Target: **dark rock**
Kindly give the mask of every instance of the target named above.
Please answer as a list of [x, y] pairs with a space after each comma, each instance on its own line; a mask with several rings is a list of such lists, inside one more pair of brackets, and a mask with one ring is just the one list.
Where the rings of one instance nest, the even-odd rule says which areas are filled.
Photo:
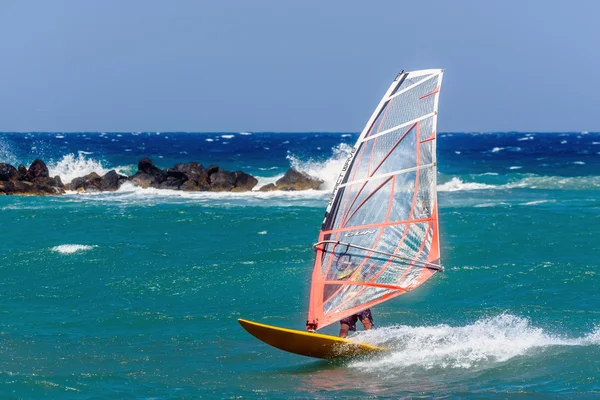
[[[30, 194], [39, 195], [47, 194], [51, 195], [56, 194], [63, 194], [64, 190], [63, 189], [53, 185], [45, 184], [34, 184], [30, 189], [29, 187], [29, 192]], [[25, 184], [29, 182], [21, 182], [17, 181], [18, 183], [22, 183]]]
[[157, 179], [153, 176], [142, 172], [138, 172], [133, 176], [129, 178], [134, 185], [144, 188], [153, 187], [158, 187], [159, 183]]
[[161, 169], [153, 165], [152, 161], [148, 158], [142, 158], [138, 163], [138, 172], [142, 172], [151, 175], [156, 175], [163, 171]]
[[260, 187], [259, 191], [262, 192], [266, 192], [279, 190], [275, 184], [271, 183], [268, 184], [261, 187]]
[[185, 176], [184, 174], [183, 177], [184, 178], [172, 176], [167, 176], [167, 178], [159, 184], [159, 189], [164, 189], [179, 190], [182, 184], [186, 181]]
[[28, 170], [28, 175], [27, 173], [28, 180], [32, 181], [37, 178], [45, 178], [49, 177], [49, 173], [48, 169], [46, 165], [42, 160], [36, 159], [30, 166]]
[[198, 190], [209, 190], [210, 188], [208, 177], [209, 176], [207, 170], [200, 164], [196, 162], [191, 162], [184, 164], [179, 164], [175, 165], [175, 169], [181, 172], [183, 172], [188, 179], [194, 181], [198, 187], [197, 191]]
[[0, 181], [0, 194], [12, 194], [14, 193], [15, 185], [14, 183], [7, 180], [8, 181]]
[[34, 186], [33, 183], [26, 181], [16, 181], [14, 185], [14, 191], [20, 193], [27, 193], [33, 191]]
[[10, 164], [0, 163], [0, 181], [13, 181], [17, 180], [18, 176], [18, 172], [16, 168]]
[[196, 162], [191, 162], [187, 163], [182, 163], [176, 164], [174, 168], [178, 171], [182, 172], [190, 179], [197, 181], [201, 177], [205, 177], [208, 175], [206, 169], [200, 164]]
[[298, 171], [294, 168], [290, 168], [283, 177], [276, 181], [276, 185], [279, 190], [289, 191], [302, 190], [314, 189], [318, 189], [323, 182], [323, 181], [317, 178], [312, 177], [306, 173]]
[[64, 184], [63, 184], [61, 179], [58, 175], [53, 178], [55, 180], [56, 184], [56, 186], [63, 188], [64, 188]]
[[18, 180], [22, 181], [27, 180], [28, 172], [27, 168], [23, 165], [21, 163], [18, 167]]
[[118, 190], [120, 186], [123, 182], [127, 181], [128, 177], [123, 175], [118, 174], [115, 170], [111, 170], [102, 177], [101, 188], [102, 191], [114, 191]]
[[209, 178], [209, 184], [210, 182], [210, 176], [218, 172], [219, 171], [219, 167], [216, 165], [210, 165], [207, 170], [207, 174]]
[[53, 178], [48, 177], [44, 177], [36, 178], [33, 182], [34, 186], [46, 186], [57, 187], [55, 188], [60, 189], [64, 188], [64, 186], [59, 176], [57, 176]]
[[219, 171], [210, 175], [210, 185], [211, 191], [218, 191], [216, 192], [225, 191], [231, 191], [235, 186], [236, 178], [236, 174], [228, 171], [219, 170]]
[[151, 186], [154, 187], [158, 187], [159, 184], [165, 180], [167, 176], [165, 172], [159, 168], [153, 165], [151, 160], [147, 158], [144, 158], [138, 162], [138, 173], [144, 173], [153, 177], [155, 177]]
[[252, 176], [248, 174], [241, 171], [234, 172], [236, 178], [235, 181], [235, 186], [231, 191], [238, 192], [250, 191], [258, 184], [258, 180]]
[[34, 195], [50, 195], [63, 194], [64, 190], [60, 187], [56, 187], [54, 178], [38, 178], [38, 182], [34, 183], [26, 181], [0, 182], [0, 193], [9, 194]]
[[172, 177], [174, 178], [187, 180], [189, 178], [184, 172], [180, 171], [175, 168], [169, 168], [163, 171], [163, 172], [166, 177]]
[[97, 173], [93, 172], [85, 176], [73, 179], [70, 184], [71, 191], [72, 190], [90, 192], [95, 192], [102, 191], [102, 187], [103, 179]]
[[190, 192], [193, 191], [199, 191], [201, 190], [197, 183], [193, 180], [190, 179], [190, 180], [185, 181], [181, 186], [180, 188], [181, 190]]
[[[138, 164], [138, 172], [130, 177], [120, 175], [113, 169], [102, 177], [94, 172], [85, 176], [73, 179], [70, 183], [64, 186], [59, 176], [51, 178], [47, 166], [42, 160], [36, 159], [29, 168], [19, 164], [18, 169], [11, 165], [0, 163], [0, 194], [55, 194], [64, 193], [64, 189], [89, 192], [106, 191], [116, 191], [125, 181], [130, 180], [134, 185], [144, 188], [152, 187], [156, 188], [189, 191], [229, 191], [238, 192], [251, 191], [258, 183], [256, 178], [242, 171], [231, 172], [220, 169], [217, 165], [212, 165], [207, 169], [197, 162], [190, 162], [183, 164], [177, 164], [172, 168], [163, 170], [153, 165], [152, 160], [143, 157]], [[259, 191], [318, 189], [322, 181], [307, 174], [291, 168], [276, 184], [271, 184], [261, 187]]]

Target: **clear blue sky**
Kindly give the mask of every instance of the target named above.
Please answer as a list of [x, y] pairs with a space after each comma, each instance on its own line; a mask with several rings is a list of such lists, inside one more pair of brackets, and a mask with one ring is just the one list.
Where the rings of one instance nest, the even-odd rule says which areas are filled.
[[0, 131], [360, 131], [392, 79], [400, 69], [445, 68], [439, 122], [441, 131], [600, 131], [600, 1], [536, 1], [532, 0], [472, 1], [156, 1], [142, 0], [54, 1], [0, 0]]

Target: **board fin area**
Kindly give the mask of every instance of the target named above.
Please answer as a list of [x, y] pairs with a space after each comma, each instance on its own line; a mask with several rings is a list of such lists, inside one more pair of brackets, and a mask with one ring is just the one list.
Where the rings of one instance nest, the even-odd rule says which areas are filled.
[[383, 348], [363, 343], [356, 343], [349, 339], [341, 338], [334, 336], [320, 334], [312, 332], [295, 330], [277, 327], [242, 319], [237, 320], [245, 330], [258, 339], [269, 345], [288, 352], [305, 356], [323, 359], [329, 359], [353, 356], [378, 352], [387, 350]]

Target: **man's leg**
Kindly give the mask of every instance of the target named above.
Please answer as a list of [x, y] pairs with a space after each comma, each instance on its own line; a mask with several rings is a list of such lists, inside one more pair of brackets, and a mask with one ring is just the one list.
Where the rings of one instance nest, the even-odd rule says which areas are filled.
[[373, 318], [370, 309], [366, 309], [358, 313], [357, 315], [363, 325], [365, 330], [369, 330], [373, 328]]
[[361, 321], [363, 325], [365, 330], [369, 330], [372, 329], [372, 323], [370, 319], [369, 318], [365, 318], [361, 320]]
[[357, 315], [353, 315], [348, 317], [341, 320], [340, 323], [341, 324], [340, 329], [339, 335], [341, 338], [345, 338], [348, 336], [348, 332], [351, 331], [356, 331], [356, 323], [358, 319]]
[[340, 338], [345, 338], [349, 335], [348, 334], [350, 327], [349, 325], [343, 322], [341, 324], [339, 335]]

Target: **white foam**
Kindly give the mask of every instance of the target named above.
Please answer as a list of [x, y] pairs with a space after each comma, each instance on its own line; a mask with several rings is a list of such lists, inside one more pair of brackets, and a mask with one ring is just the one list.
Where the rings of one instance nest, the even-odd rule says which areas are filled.
[[228, 139], [234, 138], [236, 136], [234, 135], [221, 135], [221, 138]]
[[215, 140], [211, 138], [207, 138], [207, 139], [204, 140], [208, 142], [212, 142]]
[[508, 169], [513, 170], [515, 170], [523, 168], [520, 166], [512, 166]]
[[551, 202], [555, 202], [555, 200], [537, 200], [535, 201], [531, 201], [523, 203], [521, 204], [524, 205], [536, 205]]
[[252, 189], [255, 191], [268, 184], [275, 184], [277, 180], [278, 180], [283, 177], [283, 174], [279, 174], [279, 175], [268, 177], [255, 176], [255, 177], [258, 181], [257, 185]]
[[500, 174], [493, 172], [488, 172], [484, 173], [478, 175], [480, 176], [497, 176]]
[[537, 176], [535, 175], [526, 177], [516, 182], [505, 185], [508, 188], [520, 188], [543, 189], [577, 190], [583, 190], [596, 189], [600, 188], [600, 176], [578, 177], [566, 177], [544, 176]]
[[559, 143], [564, 144], [568, 143], [568, 141], [567, 140], [563, 140]]
[[66, 244], [62, 245], [56, 246], [51, 249], [52, 252], [57, 252], [63, 254], [72, 254], [77, 252], [88, 251], [98, 246], [83, 245], [75, 244]]
[[[51, 176], [59, 175], [63, 183], [69, 183], [75, 178], [84, 176], [93, 172], [95, 172], [100, 175], [106, 174], [111, 169], [104, 167], [103, 162], [90, 158], [86, 158], [85, 153], [80, 151], [77, 157], [72, 153], [65, 155], [57, 162], [50, 162], [48, 165], [50, 177]], [[126, 175], [130, 170], [126, 167], [120, 167], [115, 168], [118, 173]]]
[[335, 183], [344, 164], [351, 152], [353, 146], [343, 143], [336, 146], [332, 149], [332, 156], [328, 159], [324, 161], [316, 161], [312, 159], [302, 160], [292, 154], [288, 154], [287, 159], [290, 160], [291, 167], [307, 173], [312, 176], [322, 179], [324, 182], [321, 186], [321, 190], [329, 191], [333, 190]]
[[502, 206], [508, 206], [509, 204], [510, 203], [501, 202], [495, 203], [497, 202], [489, 202], [487, 203], [477, 204], [472, 207], [477, 208], [486, 208]]
[[61, 135], [56, 135], [55, 137], [59, 139], [62, 139], [66, 137], [62, 135]]
[[84, 176], [92, 172], [95, 172], [102, 176], [110, 170], [105, 169], [101, 162], [90, 158], [89, 160], [83, 153], [79, 152], [77, 157], [72, 153], [65, 155], [56, 163], [52, 162], [48, 165], [50, 176], [54, 176], [59, 175], [61, 179], [64, 183], [69, 183], [75, 178]]
[[246, 135], [244, 136], [252, 135], [252, 133], [250, 132], [239, 132], [240, 135]]
[[520, 141], [532, 140], [535, 138], [532, 136], [527, 136], [523, 137], [516, 140]]
[[465, 183], [460, 178], [454, 177], [449, 181], [444, 183], [437, 186], [437, 191], [442, 192], [466, 191], [470, 190], [474, 190], [489, 189], [495, 188], [497, 186], [480, 183], [473, 182], [469, 182]]
[[[240, 192], [188, 192], [180, 190], [149, 188], [143, 188], [135, 186], [130, 182], [124, 182], [117, 191], [113, 192], [80, 193], [74, 192], [68, 192], [74, 200], [120, 202], [128, 203], [133, 202], [176, 201], [197, 201], [217, 206], [227, 206], [233, 204], [244, 206], [254, 204], [264, 206], [265, 199], [282, 200], [281, 206], [296, 205], [304, 205], [303, 200], [319, 200], [319, 207], [323, 207], [321, 202], [328, 198], [331, 193], [320, 190], [260, 192], [256, 191]], [[318, 203], [310, 202], [311, 206]], [[226, 201], [231, 199], [232, 203]], [[269, 206], [274, 205], [270, 202]], [[294, 203], [297, 199], [299, 202]]]
[[258, 232], [259, 235], [263, 235], [267, 234], [267, 231], [262, 231]]
[[585, 162], [581, 161], [574, 161], [573, 164], [581, 165], [585, 165]]
[[353, 340], [392, 348], [392, 352], [379, 357], [352, 362], [349, 366], [364, 371], [399, 373], [402, 369], [419, 367], [424, 369], [441, 368], [465, 369], [485, 366], [503, 362], [518, 356], [525, 356], [535, 349], [553, 346], [587, 346], [600, 344], [600, 331], [597, 327], [593, 332], [579, 338], [569, 338], [551, 334], [532, 325], [528, 319], [509, 314], [502, 314], [494, 317], [481, 319], [470, 325], [460, 326], [439, 325], [414, 327], [402, 325], [362, 332], [355, 335]]
[[502, 147], [495, 147], [492, 149], [492, 153], [494, 153], [498, 152], [502, 150], [504, 150], [504, 148]]

